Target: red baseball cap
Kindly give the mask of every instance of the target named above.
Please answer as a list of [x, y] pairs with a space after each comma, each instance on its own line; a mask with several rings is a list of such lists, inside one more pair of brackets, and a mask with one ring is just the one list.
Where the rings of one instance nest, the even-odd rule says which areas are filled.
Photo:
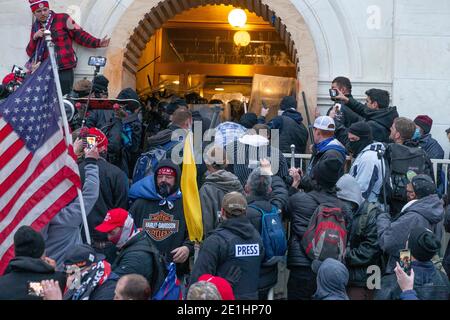
[[109, 147], [108, 146], [108, 140], [105, 134], [100, 130], [96, 128], [89, 128], [89, 129], [87, 132], [87, 136], [94, 136], [96, 137], [97, 147], [100, 149]]
[[128, 216], [128, 212], [125, 210], [121, 208], [117, 208], [109, 211], [108, 212], [103, 222], [94, 229], [96, 230], [103, 233], [108, 233], [115, 229], [117, 227], [123, 227]]
[[49, 8], [49, 4], [47, 0], [29, 0], [30, 6], [31, 9], [33, 13], [37, 10], [44, 7]]
[[208, 274], [204, 274], [197, 280], [200, 281], [204, 281], [209, 282], [215, 285], [219, 292], [222, 298], [222, 300], [235, 300], [235, 297], [232, 288], [230, 284], [226, 279]]

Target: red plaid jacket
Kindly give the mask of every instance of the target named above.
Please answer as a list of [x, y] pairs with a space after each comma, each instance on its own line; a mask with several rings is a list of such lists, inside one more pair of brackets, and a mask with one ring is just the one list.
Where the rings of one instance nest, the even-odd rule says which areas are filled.
[[[77, 64], [77, 58], [73, 46], [73, 40], [80, 45], [90, 48], [99, 48], [101, 40], [94, 37], [85, 31], [78, 25], [74, 21], [70, 16], [64, 13], [54, 13], [54, 18], [50, 29], [55, 47], [58, 65], [60, 70], [66, 70], [75, 68]], [[26, 49], [28, 56], [31, 57], [36, 49], [37, 41], [33, 40], [34, 33], [31, 31], [30, 41]], [[47, 48], [44, 56], [45, 60], [48, 56], [48, 51]]]

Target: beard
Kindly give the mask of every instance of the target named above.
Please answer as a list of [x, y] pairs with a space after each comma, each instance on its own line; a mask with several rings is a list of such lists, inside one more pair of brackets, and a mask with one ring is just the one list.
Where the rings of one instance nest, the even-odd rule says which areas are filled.
[[169, 184], [165, 182], [163, 182], [158, 185], [158, 189], [159, 193], [163, 198], [167, 198], [171, 193], [172, 195], [172, 189], [173, 187]]

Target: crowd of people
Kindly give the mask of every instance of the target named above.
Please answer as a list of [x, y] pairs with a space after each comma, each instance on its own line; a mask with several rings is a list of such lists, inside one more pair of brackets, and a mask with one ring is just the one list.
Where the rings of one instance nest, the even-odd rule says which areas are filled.
[[[160, 290], [169, 279], [174, 280], [178, 289], [175, 299], [202, 300], [264, 300], [273, 298], [273, 288], [283, 282], [281, 274], [288, 272], [287, 300], [370, 300], [375, 299], [448, 300], [450, 292], [450, 248], [443, 253], [442, 243], [445, 232], [450, 232], [450, 211], [442, 166], [435, 173], [430, 159], [444, 159], [444, 151], [430, 133], [434, 121], [426, 115], [419, 115], [413, 120], [400, 116], [396, 107], [390, 107], [390, 93], [384, 90], [371, 89], [366, 92], [366, 105], [353, 98], [351, 81], [343, 76], [332, 80], [330, 93], [333, 104], [325, 116], [317, 112], [313, 124], [305, 123], [294, 96], [284, 97], [279, 104], [279, 115], [267, 122], [268, 108], [261, 108], [261, 114], [245, 112], [242, 102], [230, 101], [231, 119], [220, 122], [191, 106], [209, 103], [194, 92], [183, 97], [154, 95], [143, 101], [132, 88], [123, 89], [115, 99], [127, 101], [116, 105], [110, 110], [91, 110], [81, 103], [70, 124], [82, 183], [82, 192], [91, 242], [85, 236], [80, 199], [76, 199], [62, 210], [40, 231], [24, 225], [14, 235], [15, 256], [0, 279], [0, 299], [93, 300], [139, 300], [162, 299]], [[213, 129], [212, 140], [194, 143], [194, 153], [202, 159], [197, 164], [197, 185], [200, 197], [203, 237], [197, 242], [191, 241], [180, 188], [183, 165], [174, 159], [182, 155], [188, 131], [203, 137], [211, 135], [208, 129]], [[68, 59], [60, 68], [64, 73], [62, 80], [68, 99], [88, 97], [95, 99], [109, 99], [108, 78], [99, 74], [91, 81], [84, 79], [72, 85], [74, 61]], [[39, 51], [44, 31], [36, 22], [27, 51], [33, 64], [45, 58], [45, 51]], [[31, 7], [40, 23], [69, 19], [48, 10], [48, 1], [30, 0]], [[67, 38], [92, 47], [108, 46], [110, 40], [94, 38], [79, 28], [67, 31]], [[290, 162], [285, 155], [293, 151], [298, 154], [311, 153], [312, 157], [308, 164], [296, 159]], [[208, 104], [225, 106], [223, 102], [215, 100]], [[96, 143], [88, 144], [88, 138], [93, 138]]]
[[[218, 124], [200, 112], [189, 109], [200, 97], [192, 93], [184, 99], [174, 96], [159, 100], [154, 96], [143, 102], [132, 88], [124, 89], [117, 98], [129, 100], [114, 110], [80, 110], [70, 123], [83, 186], [82, 190], [92, 244], [87, 246], [79, 198], [65, 207], [39, 233], [27, 226], [18, 230], [14, 238], [16, 255], [0, 280], [0, 299], [71, 299], [76, 300], [153, 299], [168, 276], [168, 265], [174, 264], [180, 292], [178, 298], [264, 300], [271, 296], [270, 292], [281, 280], [280, 274], [288, 269], [287, 299], [447, 299], [450, 289], [447, 275], [450, 270], [448, 250], [442, 259], [441, 244], [445, 232], [450, 230], [450, 216], [442, 178], [435, 181], [430, 159], [443, 156], [442, 148], [430, 135], [432, 119], [420, 114], [414, 121], [398, 115], [395, 107], [389, 107], [389, 92], [376, 89], [367, 91], [367, 105], [362, 105], [351, 96], [351, 82], [340, 76], [331, 85], [338, 93], [327, 116], [317, 115], [312, 127], [313, 142], [311, 162], [301, 168], [298, 161], [289, 163], [285, 156], [294, 144], [296, 153], [306, 153], [309, 134], [294, 97], [282, 98], [279, 116], [267, 122], [265, 118], [268, 110], [262, 107], [260, 115], [245, 112], [242, 104], [232, 101], [232, 119]], [[173, 150], [183, 154], [184, 140], [189, 131], [201, 130], [202, 134], [214, 128], [213, 143], [193, 147], [205, 159], [196, 165], [204, 236], [200, 243], [191, 242], [184, 212], [180, 185], [182, 165], [173, 160]], [[92, 98], [108, 97], [108, 80], [100, 74], [91, 82], [85, 79], [75, 83], [71, 96], [92, 94]], [[381, 286], [369, 288], [371, 266], [379, 266]], [[405, 269], [399, 254], [404, 249], [410, 250], [410, 272]], [[40, 282], [40, 297], [30, 295], [29, 282]], [[280, 218], [276, 228], [267, 224], [267, 216]], [[267, 236], [271, 232], [280, 232], [286, 244], [279, 238]], [[87, 137], [95, 137], [96, 145], [86, 146]], [[279, 143], [270, 135], [278, 129]], [[145, 170], [137, 170], [145, 163]]]

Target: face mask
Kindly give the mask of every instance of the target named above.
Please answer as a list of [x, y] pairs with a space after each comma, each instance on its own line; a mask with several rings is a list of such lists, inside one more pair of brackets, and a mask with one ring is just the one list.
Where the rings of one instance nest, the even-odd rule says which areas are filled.
[[171, 187], [168, 183], [164, 182], [163, 182], [158, 185], [159, 193], [163, 198], [167, 198], [170, 194], [171, 190]]
[[122, 233], [124, 231], [117, 233], [117, 235], [113, 238], [109, 239], [109, 241], [116, 245], [119, 241]]
[[416, 141], [420, 139], [421, 137], [420, 129], [418, 128], [416, 128], [416, 130], [413, 136], [412, 140], [415, 140]]
[[347, 143], [346, 148], [348, 151], [352, 153], [355, 158], [369, 143], [367, 142], [369, 141], [363, 140], [362, 139], [358, 141], [351, 141]]

